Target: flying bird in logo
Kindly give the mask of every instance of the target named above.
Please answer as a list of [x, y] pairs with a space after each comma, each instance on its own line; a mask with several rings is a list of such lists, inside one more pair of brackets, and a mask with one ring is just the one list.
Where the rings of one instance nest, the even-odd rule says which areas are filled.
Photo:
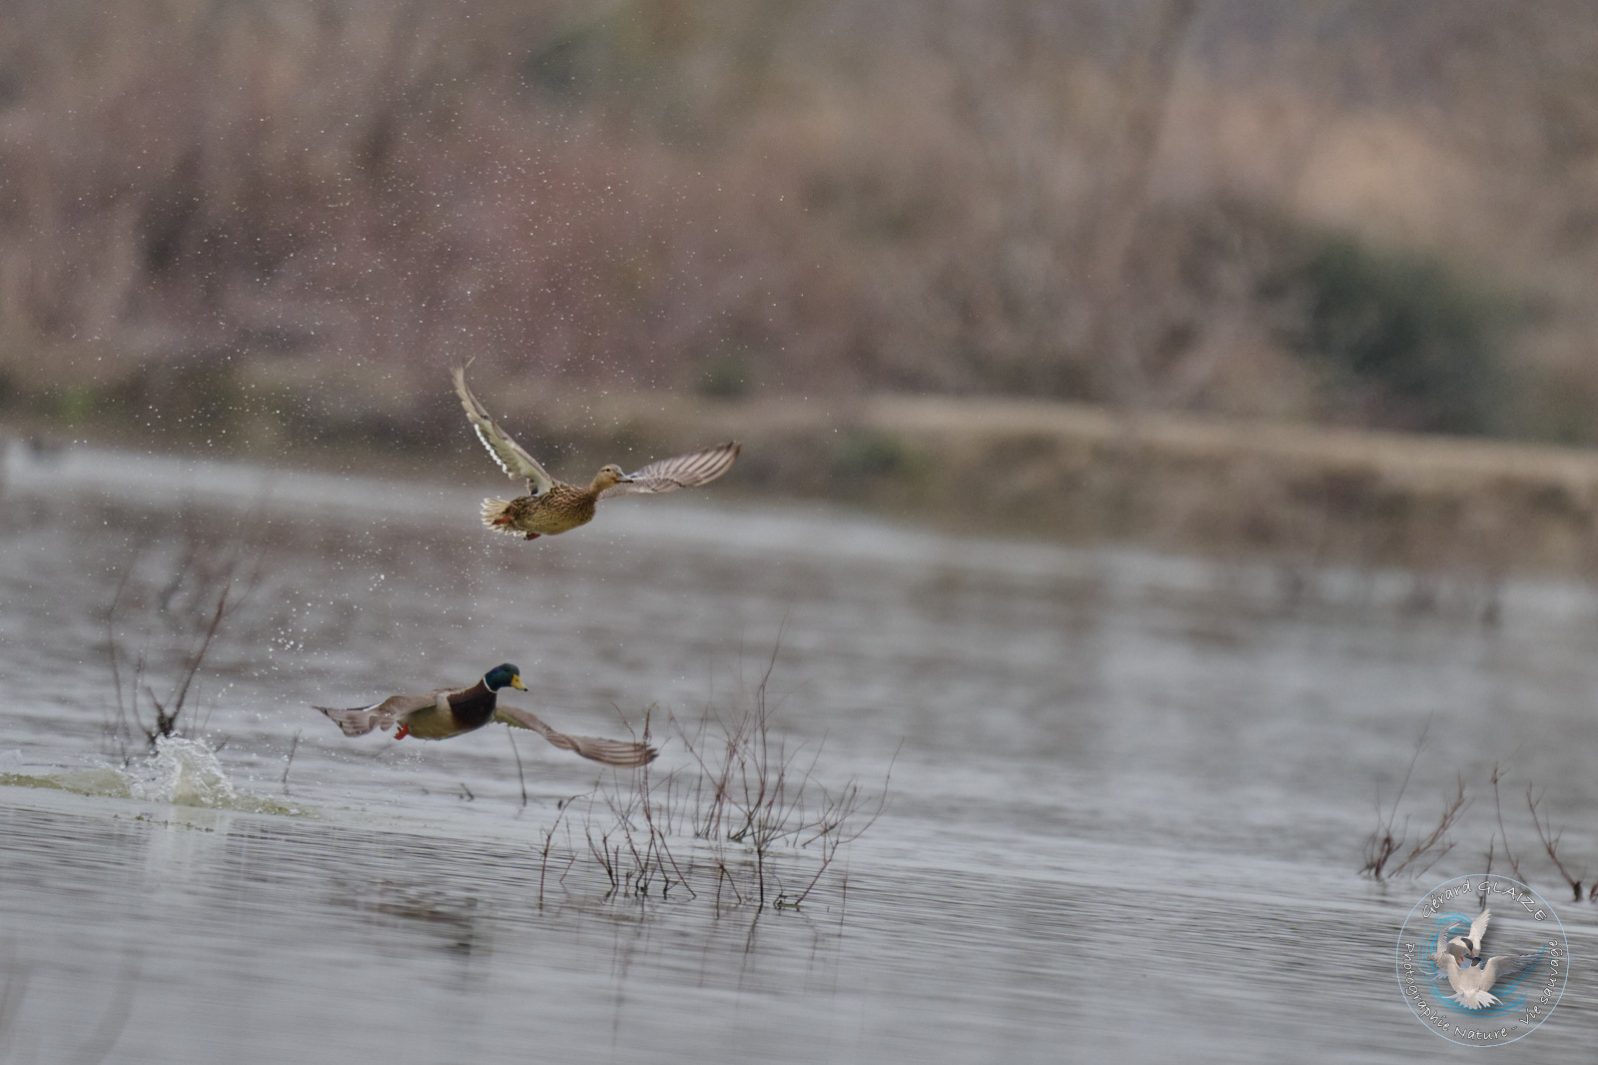
[[1540, 958], [1540, 953], [1491, 956], [1482, 962], [1481, 951], [1491, 912], [1485, 908], [1471, 924], [1467, 934], [1448, 936], [1454, 928], [1446, 929], [1437, 937], [1434, 956], [1440, 978], [1445, 978], [1454, 993], [1449, 998], [1467, 1009], [1480, 1009], [1497, 1005], [1501, 1000], [1490, 991], [1495, 984], [1534, 965]]
[[1447, 946], [1450, 952], [1454, 954], [1457, 960], [1463, 962], [1468, 960], [1473, 962], [1479, 959], [1484, 936], [1491, 918], [1491, 910], [1485, 907], [1472, 922], [1466, 936], [1455, 936], [1449, 939]]

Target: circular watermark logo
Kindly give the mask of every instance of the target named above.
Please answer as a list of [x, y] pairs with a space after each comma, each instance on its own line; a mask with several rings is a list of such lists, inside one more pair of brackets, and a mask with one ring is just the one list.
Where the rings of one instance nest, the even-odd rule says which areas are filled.
[[1430, 890], [1411, 910], [1398, 937], [1396, 969], [1400, 989], [1411, 1010], [1430, 1030], [1454, 1043], [1470, 1046], [1499, 1046], [1523, 1037], [1546, 1021], [1560, 1001], [1568, 976], [1569, 948], [1564, 928], [1552, 906], [1534, 890], [1515, 880], [1494, 873], [1456, 877]]

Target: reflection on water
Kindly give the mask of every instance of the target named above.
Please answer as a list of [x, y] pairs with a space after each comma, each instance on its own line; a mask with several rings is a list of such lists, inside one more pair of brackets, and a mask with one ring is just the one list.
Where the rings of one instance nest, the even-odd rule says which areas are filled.
[[[823, 1061], [1302, 1060], [1395, 1062], [1449, 1050], [1413, 1020], [1393, 980], [1394, 938], [1426, 882], [1377, 887], [1354, 876], [1378, 781], [1390, 792], [1428, 715], [1434, 735], [1410, 787], [1419, 813], [1461, 772], [1479, 782], [1496, 756], [1549, 789], [1564, 824], [1590, 824], [1598, 800], [1584, 745], [1595, 673], [1593, 605], [1583, 590], [1516, 586], [1499, 632], [1447, 618], [1406, 618], [1367, 592], [1286, 603], [1270, 571], [941, 536], [806, 508], [739, 509], [664, 500], [621, 502], [603, 525], [534, 546], [500, 541], [475, 529], [475, 491], [70, 452], [48, 472], [13, 457], [0, 510], [0, 671], [9, 686], [1, 755], [0, 1061], [86, 1060], [114, 1038], [113, 1061]], [[529, 673], [534, 707], [566, 730], [605, 734], [653, 706], [683, 718], [744, 705], [782, 633], [771, 693], [784, 739], [819, 754], [822, 776], [879, 781], [897, 752], [887, 813], [839, 858], [839, 876], [799, 911], [756, 912], [708, 898], [617, 899], [592, 859], [563, 861], [539, 902], [540, 845], [561, 800], [593, 790], [595, 766], [523, 743], [529, 804], [501, 729], [441, 744], [345, 739], [307, 704], [353, 705], [378, 694], [467, 680], [508, 657]], [[210, 748], [171, 747], [142, 769], [108, 769], [105, 609], [130, 559], [153, 582], [195, 537], [261, 551], [260, 587], [229, 621], [203, 676]], [[1567, 1061], [1594, 1038], [1591, 910], [1566, 904], [1574, 965], [1561, 1012], [1517, 1049], [1517, 1060]], [[1462, 842], [1428, 877], [1477, 871], [1486, 832]], [[681, 742], [666, 741], [657, 770], [691, 769]], [[145, 628], [153, 662], [172, 634]]]

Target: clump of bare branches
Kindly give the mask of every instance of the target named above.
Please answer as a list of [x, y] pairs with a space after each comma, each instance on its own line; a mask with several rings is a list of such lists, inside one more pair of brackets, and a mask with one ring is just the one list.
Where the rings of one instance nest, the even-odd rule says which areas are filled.
[[[1407, 789], [1426, 736], [1424, 728], [1397, 793], [1385, 812], [1378, 806], [1378, 824], [1366, 841], [1361, 872], [1375, 880], [1386, 880], [1405, 872], [1416, 875], [1424, 872], [1455, 847], [1449, 834], [1469, 804], [1461, 777], [1457, 780], [1454, 791], [1446, 797], [1438, 819], [1427, 833], [1410, 840], [1408, 819], [1398, 824], [1398, 808]], [[1554, 826], [1544, 806], [1545, 790], [1528, 783], [1524, 795], [1531, 823], [1548, 861], [1570, 891], [1573, 901], [1598, 902], [1598, 879], [1576, 872], [1561, 850], [1563, 831]], [[1491, 873], [1500, 856], [1516, 880], [1529, 884], [1521, 856], [1511, 842], [1502, 801], [1502, 786], [1507, 775], [1501, 763], [1494, 762], [1489, 775], [1496, 826], [1490, 833], [1485, 853], [1485, 872]]]
[[[1573, 902], [1583, 900], [1584, 876], [1574, 875], [1559, 852], [1563, 831], [1555, 829], [1542, 807], [1544, 792], [1535, 790], [1529, 783], [1526, 790], [1526, 800], [1535, 830], [1548, 858], [1571, 891]], [[1598, 902], [1598, 880], [1586, 887], [1586, 900]]]
[[[571, 801], [563, 802], [560, 815], [541, 841], [539, 900], [544, 901], [550, 857], [565, 861], [561, 882], [582, 848], [604, 873], [612, 896], [666, 899], [677, 889], [692, 899], [708, 893], [719, 907], [800, 908], [835, 866], [842, 848], [869, 830], [886, 807], [891, 762], [879, 789], [866, 788], [854, 777], [833, 788], [819, 780], [825, 744], [793, 744], [777, 730], [768, 691], [775, 652], [748, 708], [729, 716], [710, 714], [690, 725], [672, 717], [669, 722], [693, 763], [686, 769], [655, 775], [648, 766], [596, 788], [588, 800], [578, 840], [567, 820], [565, 853], [556, 853], [555, 839]], [[672, 843], [688, 833], [696, 844], [679, 855]], [[646, 713], [642, 737], [649, 740], [652, 714]]]
[[159, 738], [176, 735], [186, 712], [199, 702], [196, 683], [223, 623], [259, 583], [259, 567], [247, 566], [239, 550], [219, 545], [190, 524], [178, 553], [157, 573], [140, 576], [145, 552], [136, 550], [123, 571], [105, 617], [105, 639], [116, 704], [105, 731], [122, 762], [130, 761], [132, 746], [140, 736], [151, 749]]
[[1446, 799], [1437, 819], [1430, 829], [1414, 839], [1410, 839], [1410, 822], [1407, 816], [1399, 823], [1399, 810], [1427, 736], [1430, 724], [1429, 720], [1418, 738], [1407, 769], [1391, 804], [1384, 813], [1378, 803], [1378, 823], [1366, 841], [1361, 873], [1379, 881], [1403, 874], [1420, 875], [1455, 847], [1448, 835], [1469, 803], [1462, 778], [1457, 779], [1455, 792]]
[[[677, 722], [678, 734], [700, 772], [694, 791], [694, 834], [711, 845], [716, 855], [719, 885], [725, 881], [739, 902], [752, 901], [758, 906], [797, 907], [805, 901], [835, 861], [839, 850], [872, 826], [885, 807], [891, 763], [880, 790], [868, 793], [855, 778], [832, 790], [819, 782], [817, 773], [825, 742], [807, 751], [773, 732], [773, 711], [769, 701], [770, 664], [748, 710], [734, 718], [703, 721], [692, 730]], [[776, 856], [808, 850], [815, 860], [808, 876], [795, 882]], [[749, 874], [740, 878], [728, 860], [743, 857]]]
[[1442, 810], [1430, 829], [1413, 840], [1409, 839], [1409, 821], [1407, 816], [1401, 826], [1395, 825], [1397, 801], [1367, 840], [1362, 873], [1376, 880], [1388, 879], [1407, 872], [1414, 876], [1423, 873], [1454, 848], [1454, 841], [1449, 838], [1449, 833], [1470, 801], [1466, 796], [1463, 781], [1460, 777], [1452, 795], [1446, 798]]
[[[639, 768], [624, 785], [613, 779], [589, 794], [582, 828], [586, 849], [606, 875], [611, 894], [643, 899], [654, 894], [666, 899], [675, 886], [693, 897], [698, 896], [692, 884], [693, 866], [679, 864], [670, 844], [670, 826], [678, 821], [674, 806], [676, 774], [669, 774], [662, 779], [652, 777], [648, 766]], [[646, 711], [640, 739], [647, 743], [652, 739], [653, 706]], [[546, 863], [551, 836], [546, 835], [542, 860]], [[596, 813], [609, 816], [596, 821]]]
[[[1543, 806], [1545, 791], [1529, 783], [1525, 791], [1525, 799], [1534, 830], [1549, 861], [1571, 892], [1573, 901], [1598, 902], [1598, 879], [1588, 880], [1585, 874], [1574, 874], [1560, 850], [1563, 836], [1562, 830], [1554, 828]], [[1502, 767], [1495, 762], [1490, 777], [1493, 788], [1498, 828], [1494, 837], [1489, 840], [1486, 870], [1491, 873], [1497, 842], [1502, 841], [1505, 858], [1516, 879], [1524, 883], [1528, 879], [1522, 871], [1521, 863], [1510, 845], [1502, 808], [1500, 784], [1504, 778]]]

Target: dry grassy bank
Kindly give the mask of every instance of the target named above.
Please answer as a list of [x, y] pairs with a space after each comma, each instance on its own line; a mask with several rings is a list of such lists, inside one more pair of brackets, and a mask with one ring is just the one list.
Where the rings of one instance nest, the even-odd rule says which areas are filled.
[[[1513, 570], [1583, 575], [1598, 569], [1598, 451], [1157, 413], [1128, 417], [1101, 408], [1046, 401], [876, 395], [851, 398], [714, 399], [667, 392], [554, 393], [537, 382], [497, 383], [486, 374], [475, 382], [497, 417], [559, 473], [577, 480], [603, 461], [636, 462], [730, 437], [746, 442], [739, 468], [717, 492], [836, 500], [973, 532], [1027, 534], [1069, 542], [1124, 542], [1213, 555], [1251, 554], [1296, 563], [1342, 561], [1499, 576]], [[0, 411], [0, 432], [196, 448], [263, 461], [482, 477], [492, 487], [496, 475], [472, 439], [442, 373], [426, 396], [356, 376], [305, 375], [278, 370], [137, 385], [107, 392], [73, 416], [39, 415], [37, 405], [22, 401]]]
[[1114, 541], [1209, 554], [1253, 552], [1291, 562], [1341, 561], [1500, 575], [1512, 569], [1584, 574], [1598, 565], [1598, 451], [1159, 414], [1129, 418], [1098, 408], [1050, 402], [877, 396], [842, 405], [783, 401], [732, 404], [625, 396], [606, 401], [564, 431], [597, 457], [595, 425], [611, 425], [639, 454], [732, 435], [750, 441], [739, 479], [788, 493], [856, 500], [975, 532], [1026, 532], [1075, 542]]

